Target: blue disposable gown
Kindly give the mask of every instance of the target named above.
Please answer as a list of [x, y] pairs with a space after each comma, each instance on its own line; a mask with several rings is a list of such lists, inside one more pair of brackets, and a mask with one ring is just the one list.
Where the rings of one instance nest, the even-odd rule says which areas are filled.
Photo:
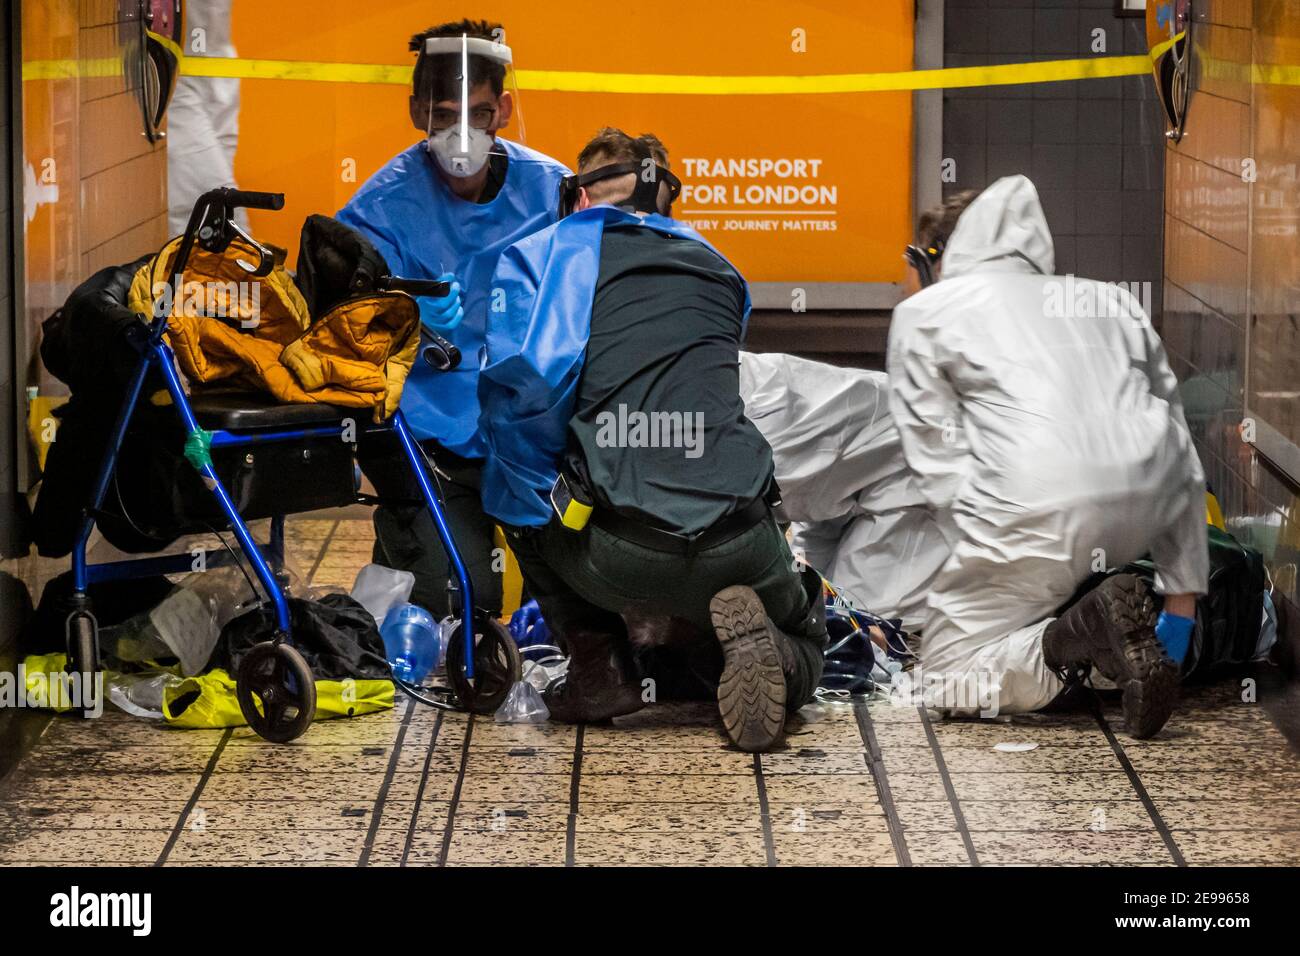
[[[600, 263], [601, 238], [607, 225], [633, 224], [702, 243], [724, 259], [709, 243], [687, 225], [659, 215], [640, 216], [603, 204], [579, 212], [510, 246], [502, 255], [491, 284], [502, 291], [500, 310], [488, 312], [486, 360], [479, 379], [480, 425], [487, 449], [481, 491], [485, 511], [511, 526], [542, 526], [550, 520], [549, 493], [566, 447], [568, 423], [573, 413], [590, 327], [591, 311]], [[744, 322], [748, 319], [750, 300], [746, 284]]]
[[498, 139], [509, 159], [505, 184], [492, 202], [477, 204], [456, 197], [441, 178], [423, 142], [402, 151], [371, 177], [337, 215], [338, 220], [360, 231], [376, 246], [393, 274], [405, 278], [434, 279], [446, 272], [454, 273], [461, 287], [465, 319], [446, 336], [462, 351], [462, 363], [454, 372], [438, 372], [418, 360], [406, 381], [401, 407], [417, 439], [434, 439], [452, 452], [468, 458], [482, 458], [485, 449], [478, 430], [477, 384], [494, 268], [500, 253], [514, 242], [555, 222], [560, 179], [569, 171], [549, 157], [508, 140]]

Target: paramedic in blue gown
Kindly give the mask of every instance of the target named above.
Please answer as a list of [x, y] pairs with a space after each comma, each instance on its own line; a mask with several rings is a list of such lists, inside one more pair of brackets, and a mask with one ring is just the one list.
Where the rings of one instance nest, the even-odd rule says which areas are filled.
[[[412, 37], [409, 48], [416, 53], [409, 118], [423, 139], [395, 156], [363, 185], [336, 217], [362, 233], [377, 247], [394, 276], [448, 281], [451, 291], [444, 299], [420, 298], [421, 322], [459, 347], [463, 359], [455, 371], [438, 371], [419, 358], [405, 385], [401, 407], [415, 436], [439, 471], [439, 490], [451, 530], [469, 570], [478, 606], [499, 615], [502, 597], [500, 562], [493, 557], [493, 520], [482, 511], [478, 488], [485, 448], [478, 427], [477, 381], [494, 265], [502, 249], [555, 221], [558, 186], [567, 169], [553, 159], [500, 136], [518, 106], [507, 81], [510, 52], [499, 24], [467, 20], [432, 27]], [[363, 451], [362, 467], [381, 498], [391, 499], [375, 510], [374, 562], [415, 573], [413, 600], [440, 617], [449, 613], [449, 564], [408, 467], [393, 443]]]

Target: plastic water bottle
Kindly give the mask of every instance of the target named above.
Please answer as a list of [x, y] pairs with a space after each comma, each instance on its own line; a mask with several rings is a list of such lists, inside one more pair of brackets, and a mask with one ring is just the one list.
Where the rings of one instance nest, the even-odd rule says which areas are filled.
[[431, 614], [421, 606], [405, 603], [394, 606], [387, 614], [380, 629], [387, 656], [395, 677], [407, 683], [419, 684], [436, 667], [441, 655], [441, 639], [438, 626]]

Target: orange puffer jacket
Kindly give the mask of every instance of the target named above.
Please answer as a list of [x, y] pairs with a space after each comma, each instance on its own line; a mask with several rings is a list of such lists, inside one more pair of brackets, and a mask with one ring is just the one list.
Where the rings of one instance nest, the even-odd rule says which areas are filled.
[[[184, 272], [181, 293], [172, 298], [167, 336], [182, 372], [191, 383], [216, 384], [267, 392], [284, 403], [324, 403], [346, 407], [371, 408], [376, 422], [394, 414], [419, 347], [419, 319], [416, 301], [402, 292], [381, 292], [345, 300], [312, 321], [306, 303], [284, 266], [277, 264], [267, 277], [252, 277], [236, 260], [257, 261], [256, 251], [238, 239], [219, 255], [194, 245]], [[172, 240], [136, 274], [130, 290], [129, 307], [148, 316], [167, 293], [167, 276], [180, 239]]]

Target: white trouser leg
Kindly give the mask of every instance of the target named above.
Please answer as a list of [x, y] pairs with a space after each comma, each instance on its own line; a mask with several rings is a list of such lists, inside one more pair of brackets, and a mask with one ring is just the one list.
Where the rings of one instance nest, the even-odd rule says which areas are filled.
[[[1051, 702], [1064, 686], [1043, 660], [1042, 637], [1053, 614], [1094, 571], [1125, 564], [1143, 554], [1160, 528], [1152, 528], [1152, 518], [1167, 511], [1165, 494], [1134, 494], [1124, 500], [1082, 503], [1045, 512], [1008, 514], [993, 501], [966, 505], [953, 511], [954, 547], [930, 590], [922, 636], [921, 665], [941, 696], [933, 706], [961, 715], [994, 709], [1003, 714], [1036, 711]], [[975, 706], [969, 698], [980, 689], [986, 702]]]
[[1064, 685], [1044, 662], [1041, 639], [1054, 611], [1069, 598], [1087, 574], [1086, 560], [1059, 553], [1033, 553], [1013, 530], [999, 529], [996, 537], [990, 535], [988, 525], [964, 519], [952, 553], [936, 577], [927, 602], [921, 649], [922, 678], [930, 689], [928, 704], [941, 710], [961, 715], [1028, 712], [1042, 708], [1058, 695]]
[[1022, 713], [1040, 710], [1054, 699], [1065, 686], [1044, 661], [1042, 638], [1051, 617], [981, 644], [965, 640], [950, 641], [935, 652], [923, 638], [920, 673], [913, 680], [913, 690], [927, 705], [953, 715], [991, 717], [1004, 713]]

